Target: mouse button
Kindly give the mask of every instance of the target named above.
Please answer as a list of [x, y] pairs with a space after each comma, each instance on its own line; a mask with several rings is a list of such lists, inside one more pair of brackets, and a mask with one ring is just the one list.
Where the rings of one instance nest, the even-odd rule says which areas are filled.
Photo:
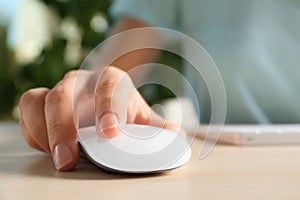
[[95, 143], [93, 142], [97, 141], [98, 135], [96, 134], [95, 133], [94, 127], [86, 127], [84, 128], [80, 128], [78, 132], [78, 138], [79, 142], [87, 144], [91, 143]]
[[108, 167], [113, 168], [117, 170], [123, 171], [127, 171], [131, 170], [136, 171], [143, 171], [141, 170], [150, 171], [159, 170], [179, 167], [190, 159], [190, 147], [185, 143], [181, 141], [175, 141], [175, 142], [163, 149], [152, 153], [144, 154], [136, 154], [127, 152], [117, 148], [110, 148], [109, 153], [105, 150], [96, 152], [98, 153], [97, 158], [101, 158], [101, 163]]
[[165, 131], [165, 129], [158, 127], [148, 126], [144, 125], [130, 124], [123, 124], [125, 125], [121, 125], [120, 128], [122, 132], [130, 137], [135, 138], [144, 139], [148, 139], [154, 137], [159, 134], [160, 134]]
[[[170, 133], [165, 130], [162, 130], [161, 133], [152, 137], [142, 137], [138, 136], [132, 137], [132, 135], [130, 135], [122, 134], [124, 138], [122, 141], [119, 137], [118, 139], [109, 141], [115, 146], [115, 147], [122, 150], [123, 151], [133, 154], [149, 154], [154, 153], [160, 151], [165, 148], [175, 140], [177, 136], [175, 133]], [[134, 129], [135, 132], [139, 132], [136, 130], [149, 130], [149, 127], [144, 129], [142, 128], [144, 127], [139, 127], [136, 129]], [[151, 134], [156, 130], [153, 128], [154, 129], [149, 131]]]

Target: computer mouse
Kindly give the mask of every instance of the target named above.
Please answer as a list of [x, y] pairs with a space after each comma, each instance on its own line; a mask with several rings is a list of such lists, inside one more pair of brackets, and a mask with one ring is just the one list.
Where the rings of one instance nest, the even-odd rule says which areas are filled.
[[191, 149], [188, 143], [176, 133], [162, 128], [144, 125], [130, 124], [125, 124], [120, 126], [121, 134], [113, 138], [109, 139], [98, 135], [94, 126], [87, 127], [79, 129], [78, 133], [79, 137], [79, 142], [81, 145], [83, 151], [92, 162], [101, 168], [110, 172], [129, 173], [156, 173], [174, 169], [182, 166], [188, 162], [191, 156]]

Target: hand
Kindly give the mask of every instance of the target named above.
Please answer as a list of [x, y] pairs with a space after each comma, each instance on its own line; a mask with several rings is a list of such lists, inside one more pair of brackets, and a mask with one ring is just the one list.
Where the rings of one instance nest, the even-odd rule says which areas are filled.
[[[96, 131], [102, 137], [112, 138], [121, 133], [117, 124], [128, 123], [133, 123], [157, 126], [176, 131], [178, 130], [178, 126], [164, 120], [152, 110], [135, 88], [127, 73], [117, 68], [111, 67], [107, 67], [99, 81], [97, 73], [81, 70], [68, 72], [65, 76], [53, 89], [43, 88], [32, 89], [23, 94], [20, 100], [20, 105], [21, 117], [20, 119], [21, 131], [29, 146], [39, 150], [43, 151], [52, 156], [56, 169], [62, 171], [67, 171], [73, 169], [79, 161], [79, 148], [77, 134], [78, 128], [85, 126], [96, 124]], [[120, 80], [123, 84], [117, 84]]]

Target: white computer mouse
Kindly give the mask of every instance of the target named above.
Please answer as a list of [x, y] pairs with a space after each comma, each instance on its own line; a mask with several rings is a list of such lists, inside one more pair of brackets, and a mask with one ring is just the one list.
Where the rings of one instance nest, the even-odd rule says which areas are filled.
[[84, 152], [91, 161], [98, 166], [108, 171], [126, 173], [155, 173], [174, 169], [182, 166], [189, 161], [191, 154], [191, 149], [188, 143], [176, 133], [168, 130], [156, 127], [150, 126], [131, 124], [125, 124], [120, 126], [122, 133], [111, 139], [101, 137], [97, 135], [94, 126], [87, 127], [79, 129], [79, 141]]

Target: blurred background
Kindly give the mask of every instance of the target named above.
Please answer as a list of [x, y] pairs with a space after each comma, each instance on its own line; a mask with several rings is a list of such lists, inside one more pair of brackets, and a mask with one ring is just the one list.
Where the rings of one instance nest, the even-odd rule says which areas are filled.
[[[53, 87], [63, 76], [69, 70], [79, 68], [86, 55], [96, 46], [105, 39], [113, 21], [109, 15], [109, 10], [112, 0], [0, 0], [0, 109], [0, 120], [17, 120], [19, 116], [18, 101], [23, 92], [31, 88], [38, 87]], [[166, 98], [173, 97], [172, 92], [162, 86], [154, 85], [149, 86], [145, 86], [140, 89], [146, 99], [150, 104], [154, 104]], [[164, 52], [160, 57], [158, 62], [172, 66], [180, 71], [181, 62], [180, 58], [170, 53]]]

